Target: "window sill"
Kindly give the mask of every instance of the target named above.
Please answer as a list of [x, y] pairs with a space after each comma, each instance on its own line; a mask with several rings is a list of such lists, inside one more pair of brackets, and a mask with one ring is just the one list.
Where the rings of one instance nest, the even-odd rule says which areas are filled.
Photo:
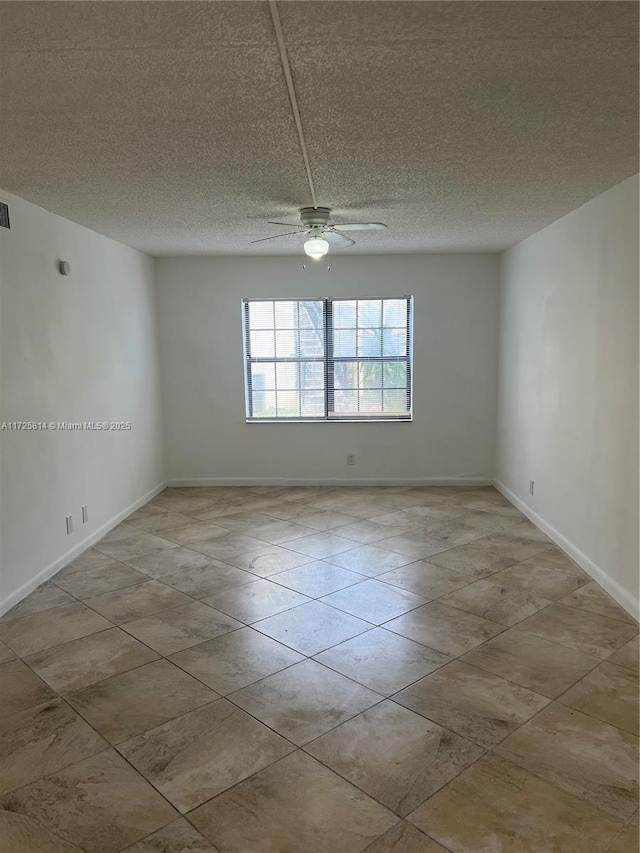
[[382, 424], [404, 424], [413, 422], [413, 416], [400, 418], [337, 418], [333, 419], [293, 418], [289, 419], [283, 418], [265, 419], [246, 419], [244, 423], [251, 424], [342, 424], [347, 423], [351, 424], [355, 423], [362, 424], [371, 423]]

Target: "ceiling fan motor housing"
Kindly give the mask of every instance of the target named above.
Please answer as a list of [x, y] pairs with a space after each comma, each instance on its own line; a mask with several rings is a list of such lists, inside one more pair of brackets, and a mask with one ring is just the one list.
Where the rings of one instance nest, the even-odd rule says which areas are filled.
[[330, 217], [331, 212], [331, 208], [321, 207], [316, 208], [312, 207], [304, 207], [300, 209], [300, 217], [303, 224], [307, 227], [319, 226], [323, 227], [327, 225]]

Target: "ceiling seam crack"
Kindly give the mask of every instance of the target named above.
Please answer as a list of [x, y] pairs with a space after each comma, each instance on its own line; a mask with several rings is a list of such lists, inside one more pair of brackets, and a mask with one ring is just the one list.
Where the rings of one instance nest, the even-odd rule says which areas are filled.
[[269, 7], [272, 19], [282, 67], [286, 82], [293, 115], [298, 135], [307, 178], [311, 195], [313, 208], [317, 208], [318, 206], [308, 153], [296, 94], [293, 80], [276, 0], [268, 0]]

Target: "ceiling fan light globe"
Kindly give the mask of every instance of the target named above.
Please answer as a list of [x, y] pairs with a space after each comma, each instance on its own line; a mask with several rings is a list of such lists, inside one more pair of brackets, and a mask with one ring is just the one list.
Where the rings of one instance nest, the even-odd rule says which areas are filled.
[[310, 237], [304, 244], [304, 253], [313, 260], [319, 260], [327, 254], [329, 250], [329, 243], [322, 237]]

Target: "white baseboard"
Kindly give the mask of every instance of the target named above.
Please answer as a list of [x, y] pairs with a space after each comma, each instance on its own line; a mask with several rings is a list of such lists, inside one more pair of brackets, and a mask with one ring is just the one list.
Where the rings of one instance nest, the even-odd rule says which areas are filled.
[[480, 477], [444, 477], [422, 478], [268, 478], [173, 478], [166, 481], [169, 487], [252, 486], [381, 486], [432, 486], [451, 485], [464, 487], [473, 486], [489, 486], [493, 484], [492, 478]]
[[8, 611], [39, 586], [53, 576], [60, 570], [99, 540], [130, 514], [145, 504], [166, 487], [167, 483], [163, 482], [135, 501], [67, 552], [58, 558], [20, 587], [0, 602], [0, 617]]
[[499, 481], [494, 481], [495, 488], [502, 494], [575, 562], [589, 574], [611, 597], [632, 616], [638, 621], [640, 615], [639, 601], [634, 598], [632, 594], [611, 577], [576, 546], [507, 487]]

